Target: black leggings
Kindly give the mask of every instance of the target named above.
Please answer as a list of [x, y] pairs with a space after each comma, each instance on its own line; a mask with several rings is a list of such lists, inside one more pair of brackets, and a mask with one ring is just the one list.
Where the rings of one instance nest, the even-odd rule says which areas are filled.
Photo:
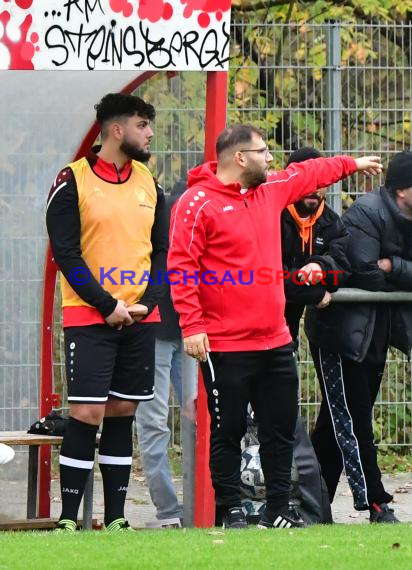
[[323, 397], [320, 411], [312, 437], [312, 441], [329, 493], [330, 501], [333, 501], [341, 473], [344, 468], [353, 496], [355, 510], [366, 510], [374, 503], [390, 502], [393, 497], [386, 492], [381, 481], [381, 473], [378, 466], [372, 421], [373, 406], [378, 393], [385, 364], [386, 349], [381, 351], [380, 362], [367, 359], [361, 363], [343, 358], [338, 353], [331, 353], [311, 344], [311, 352], [316, 368]]

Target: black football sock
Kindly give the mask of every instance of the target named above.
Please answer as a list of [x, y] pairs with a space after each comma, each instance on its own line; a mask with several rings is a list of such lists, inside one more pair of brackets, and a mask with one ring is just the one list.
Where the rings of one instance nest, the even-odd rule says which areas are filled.
[[62, 512], [60, 520], [67, 519], [77, 521], [78, 511], [88, 477], [93, 468], [94, 462], [96, 435], [98, 426], [88, 424], [70, 417], [61, 447], [59, 460], [60, 464], [60, 481], [62, 501]]
[[124, 518], [124, 508], [131, 469], [133, 448], [132, 441], [132, 423], [135, 416], [127, 416], [123, 417], [104, 417], [103, 426], [99, 447], [99, 454], [98, 458], [103, 480], [105, 507], [105, 525], [107, 526], [113, 521], [119, 518]]

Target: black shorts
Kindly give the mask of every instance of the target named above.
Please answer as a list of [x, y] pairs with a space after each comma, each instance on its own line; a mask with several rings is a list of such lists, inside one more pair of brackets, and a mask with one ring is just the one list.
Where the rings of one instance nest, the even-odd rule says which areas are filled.
[[154, 391], [155, 329], [153, 324], [143, 324], [135, 323], [128, 327], [123, 327], [120, 331], [107, 325], [93, 325], [64, 328], [65, 344], [66, 370], [68, 389], [68, 402], [73, 403], [105, 403], [111, 397], [135, 401], [153, 399]]

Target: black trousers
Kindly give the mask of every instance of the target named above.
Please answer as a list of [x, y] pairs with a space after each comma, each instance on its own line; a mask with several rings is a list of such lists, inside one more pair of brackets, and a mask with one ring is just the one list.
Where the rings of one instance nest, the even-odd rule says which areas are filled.
[[312, 441], [329, 492], [330, 502], [334, 498], [341, 473], [344, 468], [353, 496], [355, 510], [366, 510], [374, 503], [389, 502], [394, 498], [385, 491], [381, 479], [381, 473], [378, 466], [376, 448], [374, 444], [373, 423], [373, 407], [378, 394], [384, 369], [388, 344], [388, 316], [383, 310], [377, 320], [372, 341], [365, 359], [360, 363], [343, 358], [337, 353], [331, 353], [311, 344], [310, 348], [320, 383], [323, 398], [320, 411], [312, 437]]
[[234, 352], [211, 352], [206, 363], [202, 363], [202, 373], [208, 397], [208, 406], [211, 419], [210, 456], [210, 467], [217, 505], [229, 507], [239, 505], [241, 500], [240, 487], [240, 469], [241, 451], [240, 442], [246, 431], [247, 405], [251, 403], [259, 426], [260, 458], [266, 484], [267, 509], [276, 511], [288, 506], [290, 486], [293, 442], [297, 416], [298, 377], [291, 344], [266, 351]]

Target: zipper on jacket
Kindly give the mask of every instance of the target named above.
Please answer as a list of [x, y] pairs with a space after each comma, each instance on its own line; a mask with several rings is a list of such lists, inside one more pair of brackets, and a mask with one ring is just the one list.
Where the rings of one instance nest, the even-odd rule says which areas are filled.
[[121, 178], [120, 171], [118, 169], [116, 164], [114, 162], [113, 165], [116, 171], [117, 177], [118, 184], [119, 183], [121, 183]]
[[249, 207], [248, 203], [245, 198], [243, 200], [246, 208], [250, 208]]

